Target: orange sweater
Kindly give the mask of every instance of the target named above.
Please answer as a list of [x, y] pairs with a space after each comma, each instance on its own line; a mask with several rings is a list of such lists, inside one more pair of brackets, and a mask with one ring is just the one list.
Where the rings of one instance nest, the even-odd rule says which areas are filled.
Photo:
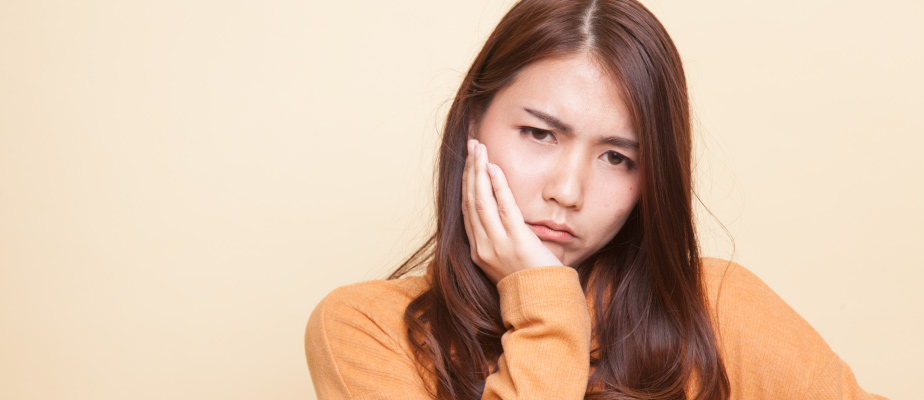
[[[757, 277], [739, 265], [716, 259], [704, 259], [704, 275], [711, 311], [718, 314], [716, 330], [732, 389], [731, 399], [872, 399], [881, 397], [868, 394], [859, 387], [850, 369], [829, 347], [813, 328]], [[320, 302], [309, 319], [305, 337], [308, 365], [318, 399], [399, 399], [416, 400], [431, 399], [425, 385], [432, 385], [432, 377], [420, 377], [408, 342], [403, 313], [408, 303], [427, 286], [423, 277], [408, 277], [396, 280], [364, 282], [336, 289]], [[587, 302], [574, 268], [559, 266], [528, 269], [507, 276], [498, 283], [502, 318], [509, 331], [502, 337], [503, 353], [498, 361], [498, 370], [487, 378], [483, 399], [583, 399], [588, 380], [591, 325]]]

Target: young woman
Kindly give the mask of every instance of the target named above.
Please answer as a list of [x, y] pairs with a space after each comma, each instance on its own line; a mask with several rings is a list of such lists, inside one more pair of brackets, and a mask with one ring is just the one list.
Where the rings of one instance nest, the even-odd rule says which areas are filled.
[[[632, 399], [873, 398], [858, 386], [849, 368], [836, 356], [814, 330], [756, 277], [735, 263], [700, 258], [693, 223], [691, 175], [691, 131], [687, 88], [679, 55], [663, 27], [647, 9], [633, 0], [522, 0], [501, 20], [470, 68], [449, 111], [439, 156], [436, 233], [386, 281], [368, 282], [336, 289], [315, 308], [305, 333], [308, 363], [319, 399]], [[418, 267], [426, 267], [424, 276], [405, 276]]]

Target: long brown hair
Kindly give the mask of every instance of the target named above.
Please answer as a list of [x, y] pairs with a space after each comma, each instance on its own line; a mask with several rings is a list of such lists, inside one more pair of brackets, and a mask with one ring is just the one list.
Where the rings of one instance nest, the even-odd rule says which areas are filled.
[[640, 142], [641, 195], [638, 203], [620, 232], [605, 246], [576, 267], [585, 291], [593, 294], [593, 334], [597, 345], [590, 354], [593, 372], [588, 385], [587, 399], [686, 399], [692, 386], [694, 399], [728, 399], [729, 384], [708, 311], [693, 220], [691, 169], [691, 125], [687, 88], [679, 54], [663, 26], [645, 7], [633, 0], [521, 0], [501, 20], [468, 71], [451, 106], [444, 129], [437, 167], [437, 231], [389, 277], [398, 278], [425, 264], [430, 287], [410, 303], [405, 312], [409, 338], [423, 373], [434, 375], [433, 396], [448, 399], [480, 399], [491, 366], [503, 351], [500, 340], [505, 330], [500, 313], [496, 287], [472, 261], [461, 212], [462, 182], [467, 135], [499, 91], [511, 83], [522, 68], [540, 59], [584, 52], [597, 58], [620, 87]]

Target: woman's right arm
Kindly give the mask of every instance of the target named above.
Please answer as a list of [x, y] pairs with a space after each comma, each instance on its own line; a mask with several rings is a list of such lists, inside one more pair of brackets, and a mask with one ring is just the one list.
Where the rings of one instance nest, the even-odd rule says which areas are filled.
[[483, 399], [583, 399], [588, 383], [591, 324], [586, 301], [575, 270], [564, 266], [532, 268], [508, 275], [497, 284], [501, 299], [502, 316], [507, 332], [502, 336], [503, 353], [498, 361], [498, 370], [487, 378]]
[[502, 336], [503, 355], [498, 359], [498, 370], [487, 378], [483, 399], [532, 399], [536, 398], [583, 399], [588, 382], [591, 326], [586, 300], [575, 270], [564, 265], [539, 239], [526, 224], [503, 172], [498, 166], [488, 163], [487, 148], [476, 140], [469, 140], [463, 183], [462, 211], [473, 261], [497, 286], [500, 297], [502, 319], [508, 331]]

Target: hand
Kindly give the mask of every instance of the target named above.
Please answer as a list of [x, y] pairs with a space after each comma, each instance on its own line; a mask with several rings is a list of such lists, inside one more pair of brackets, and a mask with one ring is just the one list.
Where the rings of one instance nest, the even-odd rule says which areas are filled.
[[468, 141], [468, 150], [462, 184], [463, 188], [462, 210], [465, 228], [471, 249], [471, 256], [473, 260], [495, 284], [508, 275], [521, 270], [534, 267], [562, 265], [561, 261], [546, 248], [532, 230], [526, 225], [509, 187], [505, 176], [499, 167], [488, 162], [486, 146], [473, 139]]

